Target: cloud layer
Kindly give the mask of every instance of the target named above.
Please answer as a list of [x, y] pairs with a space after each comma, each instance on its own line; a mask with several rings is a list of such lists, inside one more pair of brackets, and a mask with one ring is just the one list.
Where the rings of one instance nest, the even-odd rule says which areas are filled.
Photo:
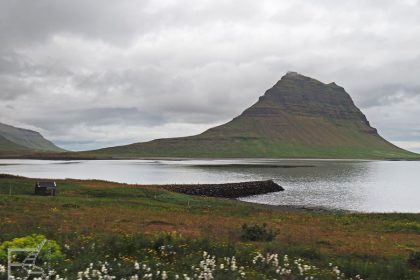
[[175, 136], [194, 134], [230, 119], [252, 104], [288, 70], [293, 70], [329, 83], [333, 81], [345, 87], [371, 122], [386, 138], [407, 148], [420, 151], [420, 79], [420, 2], [416, 0], [397, 1], [385, 0], [336, 2], [332, 0], [310, 1], [247, 1], [171, 0], [157, 1], [41, 0], [37, 1], [4, 0], [0, 4], [0, 121], [38, 130], [46, 136], [65, 148], [81, 150]]

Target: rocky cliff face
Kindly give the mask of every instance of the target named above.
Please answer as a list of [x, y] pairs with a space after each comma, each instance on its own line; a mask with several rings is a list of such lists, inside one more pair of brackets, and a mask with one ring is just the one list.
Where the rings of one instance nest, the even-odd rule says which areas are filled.
[[273, 107], [298, 115], [305, 115], [322, 116], [328, 118], [351, 119], [355, 120], [360, 119], [367, 120], [361, 112], [354, 104], [351, 98], [342, 87], [337, 86], [335, 83], [329, 84], [324, 84], [314, 79], [303, 76], [295, 72], [289, 72], [284, 76], [280, 80], [260, 98], [258, 103], [244, 112], [259, 114], [261, 107]]

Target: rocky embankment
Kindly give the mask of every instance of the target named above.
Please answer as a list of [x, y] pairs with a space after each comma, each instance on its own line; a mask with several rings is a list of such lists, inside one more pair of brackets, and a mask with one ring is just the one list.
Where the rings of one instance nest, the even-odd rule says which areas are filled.
[[192, 185], [184, 184], [165, 185], [159, 186], [162, 188], [170, 191], [192, 195], [215, 197], [232, 198], [236, 198], [266, 193], [283, 191], [284, 189], [279, 185], [271, 180], [264, 181], [254, 181], [234, 183], [214, 184], [190, 184]]

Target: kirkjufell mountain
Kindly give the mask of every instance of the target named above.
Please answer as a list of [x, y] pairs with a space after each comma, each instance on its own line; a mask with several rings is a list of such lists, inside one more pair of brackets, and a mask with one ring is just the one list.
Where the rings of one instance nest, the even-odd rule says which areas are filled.
[[356, 107], [349, 94], [341, 87], [334, 83], [326, 84], [312, 78], [304, 76], [295, 72], [288, 72], [253, 105], [228, 123], [212, 128], [198, 135], [186, 137], [159, 139], [152, 141], [102, 149], [82, 153], [86, 155], [104, 157], [164, 157], [247, 158], [360, 158], [403, 158], [418, 157], [418, 155], [404, 150], [390, 143], [380, 136], [376, 129], [372, 127], [364, 114]]

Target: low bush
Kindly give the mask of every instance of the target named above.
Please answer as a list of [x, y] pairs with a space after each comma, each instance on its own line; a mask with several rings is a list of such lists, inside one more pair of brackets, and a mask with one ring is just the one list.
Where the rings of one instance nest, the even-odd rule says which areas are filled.
[[244, 241], [273, 241], [277, 234], [277, 232], [271, 229], [268, 229], [266, 224], [260, 225], [257, 224], [253, 225], [243, 224], [241, 230], [241, 239]]
[[420, 251], [413, 251], [415, 252], [411, 252], [408, 258], [408, 263], [411, 267], [415, 268], [420, 269]]
[[388, 230], [392, 232], [407, 232], [420, 233], [420, 223], [411, 221], [406, 221], [402, 222], [397, 222], [393, 223], [388, 226]]

